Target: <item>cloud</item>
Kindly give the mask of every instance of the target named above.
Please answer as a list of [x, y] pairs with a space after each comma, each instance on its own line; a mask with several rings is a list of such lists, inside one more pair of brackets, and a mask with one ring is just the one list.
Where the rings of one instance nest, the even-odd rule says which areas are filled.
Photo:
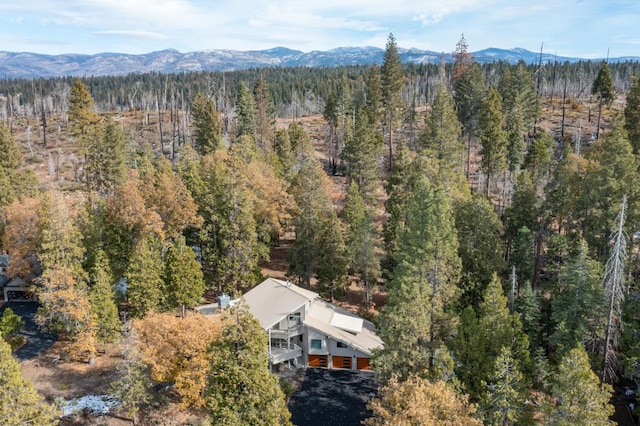
[[145, 31], [131, 30], [108, 30], [106, 31], [96, 31], [92, 33], [100, 36], [120, 36], [137, 38], [141, 39], [164, 40], [171, 38], [164, 34], [156, 32]]

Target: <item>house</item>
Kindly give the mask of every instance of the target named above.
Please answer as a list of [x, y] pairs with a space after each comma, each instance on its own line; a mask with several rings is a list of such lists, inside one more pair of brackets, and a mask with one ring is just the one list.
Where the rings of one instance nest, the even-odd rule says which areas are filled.
[[376, 335], [373, 323], [323, 300], [318, 294], [285, 281], [269, 278], [245, 294], [244, 299], [251, 312], [258, 320], [269, 337], [269, 363], [274, 367], [280, 364], [292, 364], [297, 366], [320, 367], [335, 369], [360, 370], [371, 370], [369, 361], [373, 350], [383, 346], [381, 339]]
[[12, 299], [23, 298], [30, 299], [32, 290], [31, 287], [23, 278], [19, 277], [10, 278], [5, 274], [10, 261], [9, 255], [5, 254], [0, 254], [0, 288], [2, 291], [4, 303]]

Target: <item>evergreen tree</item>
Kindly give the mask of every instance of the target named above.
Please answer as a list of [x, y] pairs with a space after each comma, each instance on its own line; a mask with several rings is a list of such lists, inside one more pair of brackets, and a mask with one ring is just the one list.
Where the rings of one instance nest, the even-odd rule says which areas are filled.
[[330, 184], [319, 163], [314, 157], [309, 156], [305, 160], [294, 181], [291, 190], [297, 205], [297, 211], [293, 219], [295, 226], [295, 240], [290, 255], [289, 273], [297, 278], [298, 282], [307, 287], [311, 284], [311, 279], [315, 273], [318, 259], [319, 226], [332, 209], [327, 190], [328, 185]]
[[536, 293], [533, 292], [530, 281], [526, 280], [520, 287], [520, 293], [515, 302], [515, 312], [519, 314], [522, 325], [523, 332], [527, 335], [532, 349], [541, 347], [542, 343], [542, 314], [540, 301]]
[[370, 127], [374, 129], [379, 129], [382, 125], [383, 103], [383, 82], [381, 76], [381, 71], [377, 64], [373, 64], [366, 77], [365, 92], [366, 98], [364, 108], [365, 113], [368, 118]]
[[10, 345], [0, 338], [0, 417], [4, 426], [22, 426], [26, 425], [51, 426], [58, 424], [57, 413], [53, 407], [43, 402], [31, 383], [22, 377], [19, 363], [12, 357]]
[[123, 341], [124, 343], [122, 352], [123, 360], [116, 368], [116, 379], [111, 384], [112, 393], [117, 397], [121, 404], [127, 411], [134, 425], [136, 424], [136, 414], [139, 410], [142, 404], [149, 402], [151, 382], [146, 372], [146, 365], [142, 362], [139, 347], [139, 342], [135, 331], [129, 321], [125, 321], [123, 328]]
[[500, 280], [495, 274], [493, 279], [486, 288], [483, 301], [479, 304], [477, 317], [472, 308], [466, 308], [462, 315], [457, 335], [452, 344], [454, 351], [454, 358], [458, 361], [456, 371], [472, 400], [479, 400], [484, 394], [483, 382], [488, 383], [495, 366], [496, 360], [504, 347], [511, 351], [511, 355], [518, 363], [523, 372], [530, 368], [528, 339], [522, 330], [522, 326], [518, 314], [511, 314], [507, 306], [507, 298], [504, 294]]
[[319, 225], [317, 242], [318, 252], [318, 258], [316, 270], [317, 285], [319, 293], [333, 301], [334, 297], [341, 297], [345, 295], [349, 282], [347, 271], [348, 262], [347, 249], [345, 246], [339, 221], [334, 211], [330, 211], [326, 216], [322, 218]]
[[384, 109], [385, 123], [385, 128], [388, 133], [389, 159], [389, 168], [391, 168], [393, 160], [393, 134], [400, 109], [402, 105], [401, 92], [403, 86], [404, 72], [403, 72], [401, 60], [396, 41], [391, 32], [388, 37], [383, 58], [383, 63], [381, 69], [382, 95], [382, 104]]
[[640, 154], [640, 78], [634, 77], [632, 80], [632, 84], [626, 96], [626, 105], [624, 111], [624, 127], [627, 132], [629, 140], [633, 148], [634, 155]]
[[417, 183], [408, 206], [405, 226], [398, 239], [397, 266], [393, 272], [394, 278], [390, 284], [387, 302], [379, 317], [379, 335], [385, 343], [384, 347], [374, 353], [373, 362], [377, 375], [383, 384], [396, 374], [401, 381], [413, 375], [429, 376], [434, 354], [451, 339], [456, 322], [452, 309], [455, 302], [457, 286], [461, 266], [457, 251], [457, 240], [450, 207], [440, 188], [434, 188], [424, 179], [419, 179]]
[[460, 61], [456, 60], [453, 73], [453, 93], [459, 120], [463, 127], [463, 132], [467, 140], [467, 159], [466, 172], [468, 178], [471, 162], [471, 151], [473, 138], [477, 136], [479, 112], [482, 106], [482, 101], [485, 96], [485, 91], [482, 70], [466, 50]]
[[233, 426], [256, 425], [290, 425], [290, 416], [283, 394], [276, 377], [269, 372], [266, 348], [268, 344], [266, 334], [244, 304], [232, 308], [231, 314], [232, 320], [223, 330], [222, 337], [213, 342], [210, 353], [209, 382], [205, 392], [206, 406], [211, 415], [212, 423]]
[[611, 76], [611, 72], [607, 62], [603, 61], [592, 86], [592, 94], [596, 96], [598, 100], [598, 116], [596, 132], [596, 139], [599, 139], [602, 107], [604, 105], [610, 106], [615, 98]]
[[610, 386], [605, 384], [601, 385], [597, 377], [590, 368], [588, 356], [584, 349], [580, 347], [571, 350], [561, 361], [552, 387], [552, 394], [557, 404], [551, 407], [546, 423], [553, 426], [567, 426], [581, 424], [586, 424], [596, 426], [610, 425], [609, 417], [614, 413], [614, 407], [609, 404], [612, 390]]
[[87, 87], [78, 79], [76, 79], [70, 90], [68, 101], [69, 106], [68, 115], [68, 119], [70, 123], [70, 134], [77, 140], [83, 152], [88, 147], [97, 136], [96, 132], [99, 128], [100, 117], [94, 109], [94, 101]]
[[85, 164], [84, 168], [88, 189], [103, 194], [109, 193], [126, 180], [127, 176], [127, 149], [123, 134], [120, 126], [107, 116], [102, 131], [88, 144]]
[[255, 110], [256, 134], [256, 144], [264, 151], [269, 151], [273, 149], [273, 141], [275, 128], [276, 110], [267, 81], [261, 73], [254, 86], [253, 91]]
[[534, 182], [541, 182], [549, 171], [549, 169], [554, 142], [553, 137], [541, 128], [536, 133], [531, 143], [524, 161], [524, 166], [529, 169], [532, 178]]
[[185, 238], [181, 236], [176, 241], [167, 251], [165, 263], [164, 276], [165, 286], [167, 293], [167, 306], [171, 309], [180, 308], [183, 318], [187, 308], [193, 308], [201, 299], [206, 289], [200, 264], [196, 259], [195, 254], [192, 248], [186, 245]]
[[[516, 239], [521, 228], [526, 227], [529, 231], [538, 229], [541, 203], [541, 200], [537, 192], [531, 175], [528, 170], [524, 170], [516, 179], [516, 186], [511, 205], [504, 211], [503, 220], [505, 231], [505, 239], [507, 240], [508, 248], [513, 248]], [[531, 278], [526, 276], [525, 279]]]
[[346, 143], [342, 155], [347, 167], [347, 174], [350, 180], [354, 180], [360, 189], [360, 193], [367, 205], [373, 205], [376, 200], [376, 195], [380, 173], [378, 161], [382, 147], [378, 138], [369, 123], [366, 114], [362, 110], [357, 113], [354, 131], [350, 138]]
[[470, 305], [476, 307], [481, 300], [485, 287], [490, 281], [494, 272], [501, 271], [506, 267], [503, 257], [502, 238], [502, 224], [497, 216], [491, 203], [483, 196], [476, 194], [470, 199], [456, 203], [454, 211], [456, 228], [458, 240], [458, 251], [462, 264], [462, 268], [460, 305], [464, 307]]
[[409, 200], [416, 177], [414, 171], [411, 154], [407, 148], [401, 145], [396, 152], [396, 158], [393, 165], [385, 188], [387, 195], [385, 202], [385, 209], [388, 215], [387, 221], [383, 225], [383, 233], [386, 251], [388, 255], [392, 257], [397, 249], [397, 237], [404, 224], [406, 208]]
[[242, 136], [248, 136], [253, 138], [255, 134], [255, 108], [254, 99], [244, 83], [245, 82], [241, 82], [238, 88], [238, 92], [236, 98], [236, 103], [235, 107], [238, 121], [236, 125], [236, 139], [238, 139]]
[[576, 346], [585, 346], [597, 339], [602, 332], [605, 300], [601, 284], [602, 270], [601, 265], [588, 257], [586, 244], [582, 243], [578, 255], [568, 264], [560, 270], [558, 291], [551, 303], [551, 318], [554, 330], [549, 339], [550, 343], [556, 346], [556, 352], [559, 360]]
[[354, 180], [348, 186], [343, 217], [346, 228], [346, 242], [350, 266], [353, 271], [358, 274], [365, 289], [365, 307], [370, 309], [372, 293], [381, 274], [379, 257], [376, 252], [379, 238], [377, 228], [371, 216], [371, 211], [367, 209], [361, 196], [358, 185]]
[[481, 147], [480, 153], [481, 157], [481, 167], [487, 176], [486, 181], [486, 195], [489, 196], [490, 181], [492, 177], [506, 169], [506, 158], [508, 142], [507, 135], [504, 129], [505, 125], [505, 120], [502, 108], [502, 103], [498, 91], [494, 88], [490, 88], [480, 110], [479, 122]]
[[460, 139], [461, 124], [458, 120], [456, 115], [454, 102], [447, 88], [444, 84], [440, 84], [437, 91], [430, 113], [427, 119], [427, 125], [425, 133], [421, 136], [421, 144], [427, 156], [437, 159], [438, 169], [438, 175], [442, 175], [443, 172], [456, 172], [462, 175], [463, 169], [462, 163], [464, 146]]
[[89, 295], [92, 310], [96, 316], [97, 327], [96, 332], [96, 338], [99, 343], [108, 343], [114, 341], [118, 336], [121, 326], [117, 307], [114, 298], [114, 280], [111, 274], [106, 255], [103, 250], [99, 250], [96, 255], [94, 264], [89, 275], [89, 280], [91, 284]]
[[160, 254], [160, 244], [156, 239], [150, 236], [143, 236], [137, 243], [133, 252], [127, 269], [125, 273], [127, 289], [126, 291], [132, 317], [143, 317], [148, 311], [157, 311], [162, 308], [164, 292], [162, 276], [163, 268], [163, 263]]
[[275, 149], [277, 157], [279, 161], [279, 170], [281, 171], [278, 175], [282, 177], [285, 181], [290, 182], [293, 177], [294, 172], [293, 168], [295, 163], [294, 154], [292, 150], [290, 137], [287, 129], [277, 129], [275, 135]]
[[192, 112], [195, 135], [195, 148], [201, 155], [210, 154], [219, 149], [222, 143], [222, 124], [213, 99], [206, 97], [198, 91], [192, 104]]
[[0, 122], [0, 152], [2, 152], [2, 156], [0, 156], [0, 169], [9, 170], [14, 170], [21, 166], [23, 162], [22, 156], [19, 145], [11, 133], [9, 128], [4, 124]]
[[493, 369], [486, 383], [486, 392], [483, 398], [481, 411], [484, 413], [485, 424], [489, 425], [504, 426], [516, 424], [516, 423], [522, 415], [525, 401], [525, 381], [522, 373], [520, 372], [517, 360], [511, 355], [511, 348], [507, 347], [503, 347], [494, 362]]

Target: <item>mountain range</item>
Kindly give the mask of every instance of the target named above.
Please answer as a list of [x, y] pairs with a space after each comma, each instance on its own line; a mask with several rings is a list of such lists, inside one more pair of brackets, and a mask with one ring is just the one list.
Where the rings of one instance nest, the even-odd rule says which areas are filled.
[[[8, 52], [0, 51], [0, 78], [24, 78], [33, 79], [43, 77], [119, 75], [152, 72], [173, 73], [203, 71], [230, 71], [250, 68], [303, 66], [307, 67], [324, 66], [356, 65], [382, 63], [384, 50], [376, 47], [342, 47], [326, 51], [303, 52], [282, 47], [277, 47], [272, 49], [256, 51], [208, 50], [183, 53], [170, 49], [143, 54], [101, 53], [92, 55], [74, 54], [48, 55], [24, 52]], [[560, 57], [550, 54], [533, 52], [520, 48], [507, 49], [489, 48], [472, 53], [475, 60], [481, 63], [498, 61], [536, 63], [541, 59], [543, 63], [558, 61], [578, 62], [582, 58]], [[442, 53], [427, 50], [398, 48], [403, 63], [440, 63]], [[638, 61], [640, 57], [609, 58], [609, 62]], [[451, 52], [444, 55], [446, 61], [452, 61]]]

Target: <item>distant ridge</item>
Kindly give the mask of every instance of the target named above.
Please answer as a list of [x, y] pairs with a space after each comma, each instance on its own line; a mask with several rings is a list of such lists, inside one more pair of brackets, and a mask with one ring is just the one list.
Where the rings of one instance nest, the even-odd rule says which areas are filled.
[[[382, 63], [384, 50], [376, 47], [341, 47], [326, 51], [303, 52], [282, 47], [276, 47], [271, 49], [256, 51], [208, 50], [182, 53], [174, 49], [170, 49], [137, 55], [117, 53], [101, 53], [93, 55], [72, 54], [48, 55], [24, 52], [0, 52], [0, 78], [26, 78], [33, 79], [42, 77], [124, 75], [131, 73], [159, 72], [168, 73], [203, 71], [228, 71], [252, 68], [303, 66], [307, 67], [326, 66], [355, 65]], [[472, 53], [475, 60], [482, 63], [495, 61], [537, 63], [541, 54], [520, 48], [507, 49], [489, 48]], [[439, 63], [442, 53], [417, 49], [400, 49], [402, 61], [406, 63]], [[543, 52], [541, 60], [545, 63], [556, 61], [563, 62], [577, 62], [582, 58], [558, 57]], [[621, 58], [610, 58], [609, 62], [632, 61], [639, 61], [640, 57], [625, 57]], [[452, 61], [451, 53], [445, 55], [445, 61]]]

